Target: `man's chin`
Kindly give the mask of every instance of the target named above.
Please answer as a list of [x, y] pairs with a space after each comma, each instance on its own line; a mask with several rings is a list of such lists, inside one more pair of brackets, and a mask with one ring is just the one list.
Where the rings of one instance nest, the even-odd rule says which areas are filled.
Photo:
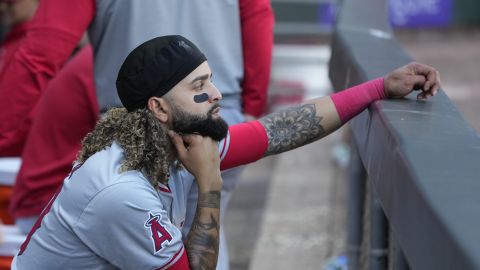
[[225, 120], [221, 117], [219, 113], [219, 109], [210, 111], [205, 118], [187, 114], [189, 113], [182, 112], [176, 114], [173, 123], [173, 130], [180, 133], [187, 134], [199, 134], [203, 136], [209, 137], [216, 141], [220, 141], [225, 138], [228, 133], [228, 125]]
[[228, 125], [224, 119], [220, 116], [216, 117], [212, 114], [211, 119], [212, 120], [211, 124], [207, 130], [203, 130], [207, 132], [205, 132], [204, 136], [207, 136], [216, 141], [220, 141], [226, 137], [228, 133]]

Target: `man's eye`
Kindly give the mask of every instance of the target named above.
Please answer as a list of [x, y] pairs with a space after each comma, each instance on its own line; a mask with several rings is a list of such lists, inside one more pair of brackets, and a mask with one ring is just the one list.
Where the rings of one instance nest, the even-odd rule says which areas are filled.
[[193, 88], [198, 89], [202, 89], [204, 85], [204, 83], [200, 83], [194, 86], [196, 87]]

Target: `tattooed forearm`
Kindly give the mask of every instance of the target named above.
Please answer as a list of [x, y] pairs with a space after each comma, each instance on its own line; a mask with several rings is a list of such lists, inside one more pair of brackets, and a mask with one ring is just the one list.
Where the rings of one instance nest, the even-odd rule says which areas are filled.
[[220, 191], [212, 191], [208, 192], [199, 194], [198, 202], [198, 206], [200, 207], [215, 208], [220, 208], [220, 198], [221, 194]]
[[261, 121], [266, 130], [269, 142], [265, 156], [276, 154], [302, 146], [322, 137], [326, 133], [323, 127], [320, 123], [323, 117], [316, 116], [316, 108], [314, 104], [306, 104], [299, 106], [293, 107], [286, 110], [270, 114], [259, 120]]
[[215, 269], [217, 264], [219, 240], [219, 223], [220, 191], [213, 191], [199, 194], [196, 213], [186, 244], [187, 252], [191, 269]]

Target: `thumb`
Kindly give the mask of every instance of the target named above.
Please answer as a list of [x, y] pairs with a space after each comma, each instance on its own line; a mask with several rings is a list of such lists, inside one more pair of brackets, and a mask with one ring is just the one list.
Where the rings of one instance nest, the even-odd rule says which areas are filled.
[[186, 154], [187, 150], [184, 144], [183, 140], [181, 136], [175, 132], [171, 130], [168, 130], [167, 133], [171, 139], [177, 151], [179, 156], [182, 157]]

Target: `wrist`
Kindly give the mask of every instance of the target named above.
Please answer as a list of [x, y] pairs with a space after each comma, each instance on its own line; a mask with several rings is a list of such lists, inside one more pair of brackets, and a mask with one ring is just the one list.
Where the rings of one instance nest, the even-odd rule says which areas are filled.
[[331, 95], [331, 98], [336, 108], [342, 123], [346, 122], [358, 114], [370, 105], [374, 101], [386, 98], [386, 92], [384, 84], [385, 83], [383, 78], [378, 78], [373, 80], [360, 84]]
[[390, 98], [390, 97], [387, 90], [386, 83], [386, 77], [381, 77], [374, 80], [374, 83], [381, 99], [385, 99]]
[[216, 191], [199, 192], [198, 196], [197, 205], [200, 208], [204, 208], [219, 209], [220, 207], [221, 195], [221, 191], [219, 190], [214, 190]]
[[204, 175], [200, 175], [197, 177], [197, 182], [199, 189], [199, 193], [214, 191], [221, 191], [223, 184], [223, 183], [219, 169], [218, 172], [208, 174]]

